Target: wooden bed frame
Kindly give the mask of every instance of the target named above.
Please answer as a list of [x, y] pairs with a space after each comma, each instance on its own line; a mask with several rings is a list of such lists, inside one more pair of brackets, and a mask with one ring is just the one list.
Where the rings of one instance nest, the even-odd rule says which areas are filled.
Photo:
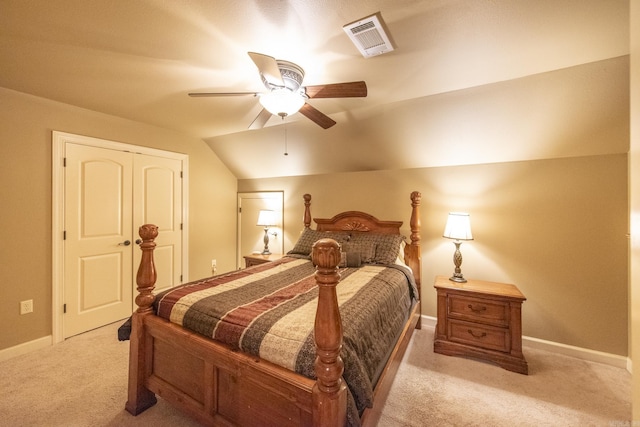
[[[138, 295], [135, 301], [139, 308], [133, 313], [130, 343], [129, 372], [127, 411], [135, 416], [155, 404], [157, 395], [205, 425], [239, 426], [262, 425], [287, 426], [346, 426], [346, 385], [342, 379], [343, 363], [340, 357], [342, 329], [335, 288], [339, 280], [340, 246], [332, 239], [323, 239], [314, 245], [312, 256], [317, 266], [316, 280], [320, 290], [314, 330], [316, 345], [315, 381], [262, 359], [231, 349], [227, 346], [185, 329], [155, 315], [152, 308], [155, 298], [153, 291], [156, 279], [153, 252], [158, 231], [156, 226], [148, 224], [140, 227], [142, 258], [137, 275]], [[412, 312], [374, 390], [374, 405], [363, 413], [361, 421], [364, 426], [376, 426], [394, 377], [414, 329], [420, 328], [420, 301]], [[400, 234], [401, 221], [381, 221], [365, 213], [350, 210], [329, 219], [315, 219], [318, 230], [354, 230], [381, 233]], [[412, 192], [411, 197], [410, 241], [405, 248], [405, 261], [413, 271], [419, 291], [421, 268], [419, 205], [421, 200], [420, 192]], [[311, 226], [310, 195], [305, 194], [304, 227]]]

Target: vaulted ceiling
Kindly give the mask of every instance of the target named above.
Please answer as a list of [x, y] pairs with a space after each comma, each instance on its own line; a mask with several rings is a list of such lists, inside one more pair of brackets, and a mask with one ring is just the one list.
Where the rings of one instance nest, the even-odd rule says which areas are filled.
[[[602, 133], [625, 113], [628, 86], [629, 21], [627, 0], [175, 0], [86, 1], [82, 0], [2, 0], [0, 7], [0, 86], [72, 105], [178, 131], [203, 139], [238, 178], [247, 178], [422, 167], [598, 153], [597, 142], [585, 141], [585, 134]], [[273, 116], [262, 130], [247, 130], [261, 109], [256, 97], [190, 98], [189, 91], [265, 91], [248, 51], [257, 52], [296, 63], [305, 69], [304, 85], [365, 80], [369, 89], [367, 98], [313, 99], [308, 102], [338, 123], [326, 131], [298, 113], [284, 120]], [[396, 50], [371, 58], [364, 58], [341, 28], [347, 23], [380, 12]], [[569, 120], [579, 128], [574, 135], [561, 125]]]

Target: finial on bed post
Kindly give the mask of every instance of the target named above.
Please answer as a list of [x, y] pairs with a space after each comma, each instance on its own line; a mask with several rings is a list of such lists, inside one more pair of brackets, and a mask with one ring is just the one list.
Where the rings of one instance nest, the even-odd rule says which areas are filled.
[[304, 194], [303, 196], [305, 208], [304, 211], [303, 221], [305, 229], [310, 228], [311, 222], [310, 206], [311, 196], [310, 194]]
[[157, 277], [153, 257], [153, 252], [156, 245], [154, 240], [158, 235], [158, 227], [151, 224], [144, 224], [139, 229], [139, 234], [142, 239], [140, 246], [142, 252], [142, 256], [136, 279], [139, 295], [134, 299], [138, 307], [137, 312], [144, 312], [152, 310], [152, 305], [156, 297], [151, 293], [155, 287]]
[[346, 385], [342, 379], [344, 366], [340, 353], [342, 345], [343, 334], [336, 290], [336, 286], [340, 278], [338, 267], [340, 260], [340, 246], [334, 239], [322, 239], [313, 244], [312, 255], [312, 260], [317, 267], [315, 277], [319, 288], [318, 305], [315, 321], [314, 334], [316, 346], [315, 372], [317, 380], [312, 392], [313, 406], [313, 426], [343, 426], [346, 422], [346, 406], [347, 402]]

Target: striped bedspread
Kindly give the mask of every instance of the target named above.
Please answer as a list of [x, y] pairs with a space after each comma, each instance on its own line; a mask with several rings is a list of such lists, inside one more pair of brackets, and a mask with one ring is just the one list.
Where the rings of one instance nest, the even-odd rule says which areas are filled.
[[[255, 355], [308, 377], [315, 378], [314, 369], [315, 349], [313, 334], [318, 292], [314, 276], [315, 268], [308, 259], [285, 257], [277, 261], [187, 284], [165, 291], [157, 296], [155, 306], [158, 315], [195, 332], [225, 343], [236, 349]], [[344, 336], [342, 354], [345, 366], [344, 377], [359, 413], [371, 404], [373, 387], [408, 317], [415, 295], [415, 285], [408, 269], [375, 265], [365, 265], [358, 268], [340, 268], [341, 279], [336, 289], [343, 325]]]

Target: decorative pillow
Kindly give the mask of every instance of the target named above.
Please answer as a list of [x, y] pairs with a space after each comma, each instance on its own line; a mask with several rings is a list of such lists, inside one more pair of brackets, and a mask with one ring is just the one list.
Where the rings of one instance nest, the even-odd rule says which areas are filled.
[[309, 229], [311, 228], [305, 228], [301, 234], [293, 249], [287, 253], [290, 254], [310, 255], [311, 253], [312, 247], [315, 242], [323, 238], [330, 238], [335, 240], [339, 243], [345, 242], [349, 237], [349, 233], [335, 232], [325, 232]]
[[356, 252], [341, 252], [341, 261], [339, 265], [340, 268], [351, 267], [356, 267], [356, 268], [361, 266], [361, 260], [360, 253]]
[[342, 244], [342, 252], [347, 254], [352, 253], [358, 254], [361, 263], [365, 264], [374, 262], [376, 251], [376, 245], [372, 243], [368, 242], [356, 242], [351, 240]]
[[401, 245], [404, 240], [403, 235], [393, 234], [385, 234], [365, 232], [353, 233], [350, 243], [357, 244], [367, 245], [375, 248], [375, 253], [371, 262], [378, 264], [394, 264], [400, 252]]

